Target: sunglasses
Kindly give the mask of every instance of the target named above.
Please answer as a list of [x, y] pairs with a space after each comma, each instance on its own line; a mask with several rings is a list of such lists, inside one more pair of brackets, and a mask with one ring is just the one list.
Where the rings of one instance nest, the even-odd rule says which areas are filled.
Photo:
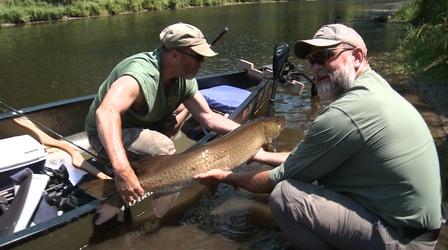
[[177, 51], [178, 51], [183, 54], [187, 55], [195, 59], [200, 62], [203, 62], [204, 60], [204, 56], [197, 54], [190, 53], [183, 50], [178, 49]]
[[[343, 52], [353, 50], [356, 48], [345, 48], [341, 50], [339, 49], [341, 48], [328, 48], [326, 49], [320, 50], [313, 53], [307, 56], [306, 58], [309, 62], [311, 66], [315, 64], [323, 65], [329, 61], [331, 59], [335, 59], [340, 56]], [[335, 51], [340, 50], [339, 53]]]

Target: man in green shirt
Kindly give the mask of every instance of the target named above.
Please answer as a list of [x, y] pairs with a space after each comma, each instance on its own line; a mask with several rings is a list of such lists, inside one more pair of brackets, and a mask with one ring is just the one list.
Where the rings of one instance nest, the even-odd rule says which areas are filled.
[[322, 26], [312, 39], [295, 42], [295, 54], [300, 58], [307, 58], [316, 81], [319, 97], [330, 101], [313, 122], [304, 138], [281, 165], [271, 170], [259, 172], [237, 173], [215, 170], [196, 176], [199, 181], [221, 181], [256, 192], [271, 192], [270, 205], [275, 219], [295, 246], [306, 249], [434, 249], [441, 224], [441, 187], [438, 157], [432, 137], [426, 124], [416, 109], [390, 87], [386, 81], [369, 67], [365, 43], [357, 32], [341, 23]]
[[[113, 167], [115, 183], [118, 191], [125, 202], [130, 202], [145, 194], [133, 170], [130, 165], [127, 153], [131, 152], [139, 154], [150, 155], [171, 154], [175, 152], [174, 144], [169, 138], [179, 127], [181, 121], [185, 119], [189, 111], [202, 126], [219, 133], [227, 133], [240, 125], [211, 111], [206, 101], [199, 91], [195, 77], [205, 58], [217, 55], [210, 47], [201, 31], [194, 26], [183, 23], [176, 23], [165, 28], [160, 34], [161, 47], [150, 52], [140, 53], [126, 58], [117, 65], [100, 87], [87, 116], [85, 126], [91, 146], [100, 154], [107, 154]], [[167, 128], [163, 127], [168, 123], [172, 124]]]

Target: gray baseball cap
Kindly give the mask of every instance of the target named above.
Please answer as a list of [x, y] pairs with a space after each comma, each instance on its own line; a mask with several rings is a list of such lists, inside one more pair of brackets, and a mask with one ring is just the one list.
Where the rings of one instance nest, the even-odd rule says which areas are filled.
[[294, 48], [295, 55], [299, 58], [304, 58], [310, 54], [312, 47], [327, 47], [336, 45], [341, 43], [345, 43], [357, 48], [361, 48], [365, 55], [367, 53], [367, 49], [365, 44], [361, 36], [353, 29], [342, 24], [330, 24], [323, 26], [317, 31], [312, 39], [304, 40], [300, 40], [295, 43]]
[[207, 57], [211, 57], [217, 55], [217, 53], [211, 49], [210, 45], [207, 42], [202, 32], [196, 27], [192, 25], [180, 22], [179, 23], [173, 24], [165, 28], [159, 35], [162, 45], [168, 49], [173, 49], [178, 48], [187, 47], [191, 49], [200, 55]]

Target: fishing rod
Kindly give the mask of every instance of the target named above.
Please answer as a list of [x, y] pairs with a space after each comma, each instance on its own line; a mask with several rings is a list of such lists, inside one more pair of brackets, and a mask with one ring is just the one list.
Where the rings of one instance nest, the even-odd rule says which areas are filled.
[[225, 27], [211, 43], [210, 45], [212, 46], [216, 44], [216, 42], [220, 40], [230, 29], [227, 27]]
[[13, 115], [21, 116], [26, 118], [38, 126], [42, 129], [46, 130], [46, 132], [50, 132], [51, 134], [55, 136], [59, 139], [61, 139], [65, 141], [86, 153], [93, 157], [102, 161], [107, 165], [110, 164], [109, 160], [80, 146], [63, 136], [52, 129], [37, 121], [33, 119], [29, 116], [23, 113], [23, 111], [19, 110], [16, 109], [0, 100], [0, 104], [5, 107], [11, 111]]

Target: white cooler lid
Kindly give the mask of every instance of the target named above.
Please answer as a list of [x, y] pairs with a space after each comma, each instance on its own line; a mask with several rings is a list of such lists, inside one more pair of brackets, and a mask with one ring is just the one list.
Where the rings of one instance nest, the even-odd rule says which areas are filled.
[[0, 140], [0, 172], [3, 172], [38, 162], [44, 160], [46, 156], [44, 148], [39, 142], [29, 135], [22, 135], [20, 136], [16, 136]]

